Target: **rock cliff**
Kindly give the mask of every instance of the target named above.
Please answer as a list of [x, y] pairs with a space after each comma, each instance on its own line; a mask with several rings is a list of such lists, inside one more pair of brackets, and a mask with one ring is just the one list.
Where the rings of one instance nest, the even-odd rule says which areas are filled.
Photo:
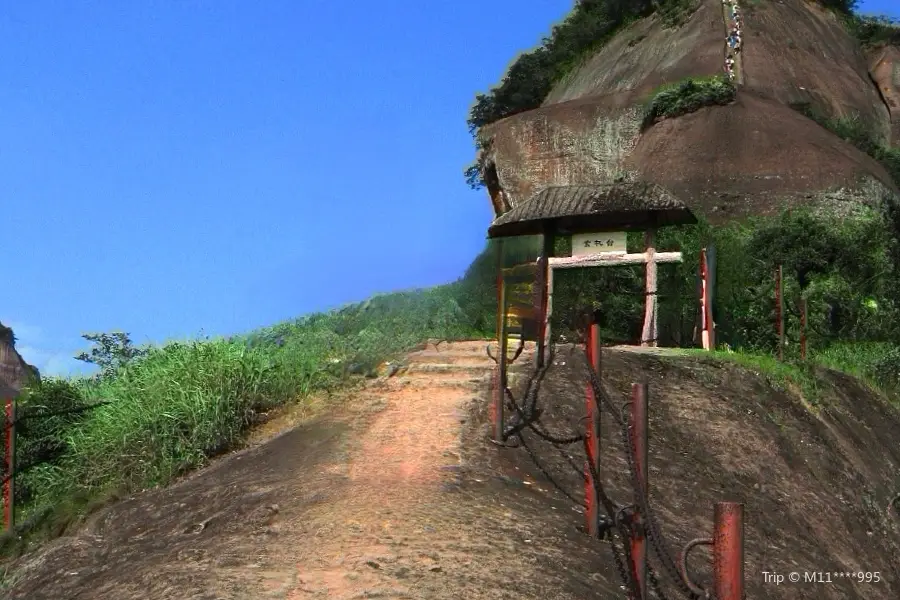
[[15, 339], [12, 329], [0, 323], [0, 397], [17, 394], [25, 384], [34, 378], [39, 378], [38, 370], [25, 362], [15, 347]]
[[[616, 181], [644, 181], [662, 186], [712, 222], [773, 213], [787, 205], [808, 204], [843, 213], [859, 204], [879, 206], [900, 201], [897, 185], [882, 164], [807, 116], [814, 113], [825, 119], [855, 119], [877, 145], [886, 146], [900, 144], [900, 47], [886, 46], [865, 50], [849, 32], [841, 17], [815, 3], [802, 0], [742, 4], [731, 0], [701, 0], [692, 15], [680, 26], [670, 26], [655, 13], [624, 28], [553, 87], [540, 108], [520, 113], [481, 128], [485, 148], [481, 158], [492, 195], [504, 198], [495, 207], [515, 207], [546, 186], [609, 183]], [[688, 79], [722, 76], [733, 71], [734, 100], [726, 105], [707, 106], [676, 118], [665, 118], [648, 127], [644, 121], [645, 105], [663, 86]], [[734, 53], [725, 37], [737, 30], [739, 51]], [[733, 68], [725, 62], [730, 54], [737, 60]]]

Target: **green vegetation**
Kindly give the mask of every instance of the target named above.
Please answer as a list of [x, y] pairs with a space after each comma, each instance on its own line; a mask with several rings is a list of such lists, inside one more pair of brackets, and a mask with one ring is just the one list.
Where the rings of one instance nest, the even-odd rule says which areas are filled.
[[[736, 350], [735, 356], [772, 356], [776, 347], [774, 272], [779, 263], [784, 269], [786, 356], [790, 362], [799, 359], [799, 297], [805, 297], [808, 308], [807, 338], [811, 356], [819, 356], [830, 365], [852, 373], [866, 372], [866, 378], [887, 389], [897, 378], [897, 341], [900, 337], [900, 306], [894, 294], [900, 285], [900, 261], [894, 217], [872, 211], [850, 219], [825, 216], [805, 210], [793, 210], [774, 218], [761, 218], [714, 228], [704, 224], [659, 230], [657, 247], [661, 250], [680, 250], [685, 257], [682, 265], [662, 265], [659, 270], [659, 318], [661, 345], [688, 347], [697, 344], [694, 328], [698, 325], [696, 272], [701, 247], [715, 246], [717, 265], [714, 304], [718, 346]], [[633, 344], [640, 337], [643, 314], [643, 274], [641, 266], [569, 270], [556, 273], [553, 329], [564, 334], [575, 334], [572, 316], [588, 309], [601, 309], [604, 316], [602, 334], [606, 340]], [[629, 241], [631, 251], [640, 250], [637, 236]], [[556, 251], [564, 253], [569, 250], [561, 243]]]
[[813, 358], [816, 363], [824, 367], [843, 372], [863, 381], [873, 388], [900, 402], [900, 347], [895, 343], [836, 343], [814, 353]]
[[773, 354], [724, 351], [685, 350], [684, 354], [734, 363], [749, 371], [765, 377], [770, 385], [778, 389], [799, 392], [810, 405], [817, 406], [820, 398], [820, 376], [817, 370], [823, 368], [847, 374], [859, 380], [900, 406], [900, 347], [896, 343], [848, 342], [837, 342], [812, 352], [805, 363], [796, 360], [778, 361]]
[[850, 13], [845, 20], [846, 26], [852, 35], [857, 38], [864, 47], [869, 48], [887, 45], [900, 45], [900, 19], [882, 15], [876, 16], [868, 15], [864, 16]]
[[[673, 26], [679, 24], [697, 8], [699, 0], [579, 0], [563, 22], [553, 27], [551, 32], [536, 49], [522, 54], [511, 65], [500, 84], [487, 93], [478, 93], [468, 119], [469, 129], [479, 146], [478, 132], [481, 127], [518, 113], [538, 108], [555, 85], [590, 56], [609, 42], [615, 34], [634, 21], [658, 11], [668, 25]], [[481, 165], [476, 162], [466, 169], [466, 181], [474, 188], [483, 187]]]
[[703, 78], [689, 78], [679, 82], [666, 85], [655, 91], [645, 107], [642, 128], [646, 129], [662, 118], [671, 118], [694, 112], [705, 106], [724, 105], [734, 101], [736, 89], [732, 81], [725, 75]]
[[809, 404], [815, 406], [818, 402], [820, 391], [818, 382], [815, 372], [815, 363], [803, 363], [795, 361], [780, 362], [774, 355], [761, 353], [753, 353], [716, 350], [712, 352], [694, 349], [683, 353], [700, 359], [724, 361], [735, 364], [752, 373], [764, 377], [769, 385], [778, 390], [789, 392], [797, 390]]
[[84, 352], [79, 354], [75, 359], [100, 367], [99, 377], [106, 377], [115, 373], [128, 363], [147, 354], [149, 349], [135, 348], [128, 334], [124, 332], [117, 331], [108, 333], [95, 333], [83, 334], [82, 337], [93, 344], [90, 353]]

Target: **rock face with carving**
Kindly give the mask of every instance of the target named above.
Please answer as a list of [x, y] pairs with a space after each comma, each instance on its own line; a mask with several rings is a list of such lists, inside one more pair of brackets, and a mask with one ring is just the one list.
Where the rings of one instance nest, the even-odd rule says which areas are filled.
[[34, 379], [39, 379], [39, 374], [36, 368], [26, 363], [15, 347], [15, 341], [12, 329], [0, 323], [0, 401], [8, 396], [18, 394], [22, 387]]
[[[516, 207], [549, 186], [591, 185], [630, 181], [659, 185], [689, 206], [694, 213], [716, 223], [753, 215], [772, 215], [787, 206], [812, 205], [843, 214], [861, 205], [879, 207], [900, 201], [896, 185], [882, 164], [810, 118], [814, 114], [826, 119], [855, 118], [880, 145], [900, 144], [900, 49], [891, 46], [864, 50], [837, 15], [815, 3], [799, 0], [748, 4], [735, 0], [701, 0], [695, 12], [680, 26], [668, 28], [656, 14], [642, 19], [623, 29], [552, 89], [541, 107], [488, 124], [479, 132], [484, 149], [479, 158], [497, 214]], [[720, 76], [735, 85], [731, 101], [704, 107], [679, 116], [647, 122], [645, 106], [663, 86], [692, 78], [707, 78]]]

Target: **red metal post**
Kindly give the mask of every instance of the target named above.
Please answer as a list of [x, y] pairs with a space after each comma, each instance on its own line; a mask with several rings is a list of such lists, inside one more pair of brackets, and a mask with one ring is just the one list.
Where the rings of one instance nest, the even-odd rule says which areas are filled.
[[775, 303], [776, 319], [778, 334], [777, 350], [779, 362], [784, 360], [784, 351], [785, 329], [783, 303], [783, 267], [779, 265], [775, 273]]
[[743, 524], [743, 504], [732, 502], [721, 502], [716, 504], [714, 515], [714, 542], [713, 546], [714, 578], [714, 597], [718, 600], [744, 600], [745, 596]]
[[807, 323], [807, 302], [805, 297], [801, 297], [800, 302], [800, 352], [801, 360], [805, 360], [807, 352], [807, 339], [806, 335]]
[[14, 526], [14, 492], [15, 446], [15, 412], [14, 399], [10, 397], [5, 399], [5, 439], [6, 481], [3, 487], [4, 517], [4, 523], [6, 530], [11, 530]]
[[[592, 471], [599, 474], [600, 462], [600, 433], [601, 421], [599, 405], [599, 400], [595, 395], [590, 380], [586, 385], [587, 442], [588, 450], [587, 462], [585, 466], [586, 482], [586, 524], [588, 533], [593, 537], [598, 537], [600, 529], [600, 504], [598, 490]], [[586, 349], [591, 367], [599, 380], [601, 373], [601, 354], [599, 325], [594, 318], [588, 328], [587, 334]]]
[[[648, 433], [649, 429], [648, 408], [648, 385], [644, 383], [632, 383], [631, 421], [634, 457], [640, 485], [645, 498], [648, 493]], [[634, 514], [635, 524], [635, 534], [631, 542], [632, 570], [640, 592], [640, 598], [647, 598], [647, 562], [647, 545], [644, 530], [643, 515], [636, 509]]]

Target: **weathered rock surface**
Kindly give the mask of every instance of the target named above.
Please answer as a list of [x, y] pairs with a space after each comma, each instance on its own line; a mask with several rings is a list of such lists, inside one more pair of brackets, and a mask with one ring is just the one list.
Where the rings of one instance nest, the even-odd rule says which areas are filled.
[[858, 205], [900, 201], [896, 185], [883, 166], [796, 110], [800, 105], [829, 118], [858, 117], [881, 144], [900, 141], [900, 49], [891, 47], [865, 52], [833, 13], [805, 0], [740, 5], [744, 25], [736, 101], [726, 106], [707, 107], [682, 117], [664, 120], [641, 132], [644, 105], [660, 86], [690, 77], [707, 77], [724, 72], [726, 20], [721, 0], [702, 0], [697, 11], [679, 28], [668, 27], [655, 15], [627, 27], [554, 88], [540, 108], [512, 116], [484, 128], [486, 165], [495, 174], [509, 207], [515, 207], [548, 185], [591, 185], [626, 180], [653, 183], [668, 188], [697, 214], [715, 222], [775, 212], [786, 205], [806, 204], [843, 210]]
[[891, 122], [891, 145], [900, 145], [900, 48], [889, 46], [873, 50], [869, 54], [869, 71], [888, 109]]
[[0, 397], [17, 394], [21, 388], [33, 378], [40, 377], [35, 367], [28, 365], [15, 348], [12, 330], [0, 323]]

